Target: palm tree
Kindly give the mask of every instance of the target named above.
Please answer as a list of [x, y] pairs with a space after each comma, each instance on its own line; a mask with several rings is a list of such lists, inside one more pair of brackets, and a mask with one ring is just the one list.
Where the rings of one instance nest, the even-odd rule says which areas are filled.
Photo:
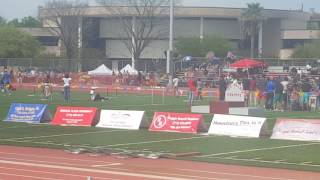
[[247, 6], [246, 10], [245, 8], [242, 14], [243, 32], [246, 37], [250, 36], [251, 44], [250, 51], [250, 55], [252, 59], [254, 56], [255, 42], [255, 38], [257, 34], [259, 31], [259, 25], [262, 20], [263, 20], [262, 13], [263, 7], [261, 7], [259, 3], [248, 3]]

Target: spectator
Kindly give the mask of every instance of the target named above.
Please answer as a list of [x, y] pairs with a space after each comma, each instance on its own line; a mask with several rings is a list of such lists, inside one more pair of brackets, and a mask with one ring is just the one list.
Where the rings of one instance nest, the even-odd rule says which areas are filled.
[[274, 102], [274, 106], [276, 110], [280, 110], [280, 106], [279, 108], [278, 105], [282, 105], [283, 95], [283, 87], [280, 80], [280, 77], [279, 77], [274, 81], [275, 83], [275, 93]]
[[220, 101], [224, 101], [225, 99], [225, 94], [227, 87], [227, 83], [225, 79], [224, 80], [224, 76], [220, 76], [219, 83], [219, 99]]
[[258, 105], [257, 104], [256, 105], [257, 101], [255, 94], [257, 89], [256, 85], [257, 87], [256, 83], [256, 79], [253, 75], [252, 79], [249, 80], [249, 104], [254, 106]]
[[200, 77], [197, 81], [197, 85], [196, 83], [197, 87], [197, 98], [198, 100], [202, 100], [204, 98], [202, 96], [203, 82]]
[[192, 76], [188, 81], [187, 83], [189, 91], [188, 94], [188, 105], [191, 107], [193, 103], [194, 98], [196, 90], [196, 84], [194, 79], [193, 78]]
[[63, 80], [64, 84], [64, 100], [66, 101], [70, 101], [71, 94], [70, 93], [70, 87], [71, 81], [72, 79], [70, 78], [68, 73], [67, 72], [64, 76]]
[[265, 108], [268, 110], [273, 110], [274, 108], [273, 103], [274, 103], [273, 101], [276, 87], [275, 82], [274, 83], [272, 76], [270, 79], [269, 77], [267, 82], [266, 89], [266, 97]]
[[174, 94], [174, 96], [179, 97], [179, 79], [176, 75], [173, 80]]
[[281, 80], [281, 84], [283, 88], [283, 100], [282, 98], [283, 102], [283, 110], [287, 110], [288, 102], [289, 98], [288, 100], [289, 96], [288, 98], [289, 93], [288, 92], [288, 88], [289, 80], [287, 76], [286, 76], [282, 82]]
[[302, 85], [301, 84], [301, 89], [303, 93], [302, 102], [302, 108], [303, 112], [305, 110], [309, 110], [309, 98], [312, 88], [312, 87], [309, 81], [307, 80], [309, 79], [304, 79]]

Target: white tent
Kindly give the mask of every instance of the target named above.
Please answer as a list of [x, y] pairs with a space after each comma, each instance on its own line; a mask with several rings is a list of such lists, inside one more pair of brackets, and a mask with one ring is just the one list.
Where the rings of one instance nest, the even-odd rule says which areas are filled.
[[88, 71], [88, 74], [91, 75], [112, 75], [112, 70], [111, 70], [106, 66], [103, 64], [101, 65], [94, 70], [90, 71]]
[[123, 74], [124, 74], [128, 72], [130, 75], [137, 75], [138, 73], [138, 71], [134, 69], [133, 69], [131, 65], [127, 64], [127, 65], [119, 71]]

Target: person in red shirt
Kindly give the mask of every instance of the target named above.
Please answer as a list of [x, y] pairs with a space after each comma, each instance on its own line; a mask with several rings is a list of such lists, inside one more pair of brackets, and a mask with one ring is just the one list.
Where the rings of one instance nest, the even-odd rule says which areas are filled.
[[194, 98], [196, 90], [197, 90], [196, 85], [194, 78], [191, 77], [188, 81], [187, 84], [189, 89], [188, 96], [188, 105], [191, 106], [192, 106], [192, 105]]

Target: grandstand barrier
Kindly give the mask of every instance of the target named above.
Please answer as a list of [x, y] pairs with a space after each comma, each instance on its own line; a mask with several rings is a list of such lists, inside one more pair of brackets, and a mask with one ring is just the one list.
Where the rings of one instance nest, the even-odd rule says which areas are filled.
[[265, 112], [263, 108], [259, 107], [233, 107], [229, 108], [229, 114], [232, 115], [241, 115], [257, 117], [265, 117]]
[[148, 128], [149, 124], [145, 117], [145, 112], [143, 111], [138, 111], [118, 110], [101, 110], [100, 119], [96, 127], [106, 128], [121, 129], [137, 130], [141, 128]]
[[227, 115], [219, 114], [215, 114], [213, 118], [209, 129], [208, 134], [220, 135], [242, 137], [248, 137], [259, 138], [261, 133], [262, 134], [266, 134], [267, 127], [266, 118], [256, 117], [243, 116]]
[[310, 119], [277, 119], [277, 120], [273, 129], [273, 133], [272, 134], [271, 139], [279, 139], [289, 140], [310, 141], [320, 141], [320, 120]]
[[96, 120], [97, 108], [91, 107], [74, 107], [62, 106], [58, 106], [54, 117], [52, 121], [51, 122], [52, 125], [71, 126], [92, 126], [96, 124]]
[[203, 132], [208, 130], [207, 129], [203, 121], [203, 115], [199, 114], [178, 113], [168, 112], [155, 112], [154, 115], [153, 120], [149, 128], [149, 131], [157, 131], [170, 132], [187, 133], [191, 133], [195, 134], [199, 132]]
[[51, 119], [51, 114], [49, 110], [48, 109], [48, 105], [44, 104], [32, 104], [16, 103], [12, 103], [9, 110], [6, 118], [4, 121], [12, 122], [16, 122], [35, 123], [45, 123], [50, 121]]

